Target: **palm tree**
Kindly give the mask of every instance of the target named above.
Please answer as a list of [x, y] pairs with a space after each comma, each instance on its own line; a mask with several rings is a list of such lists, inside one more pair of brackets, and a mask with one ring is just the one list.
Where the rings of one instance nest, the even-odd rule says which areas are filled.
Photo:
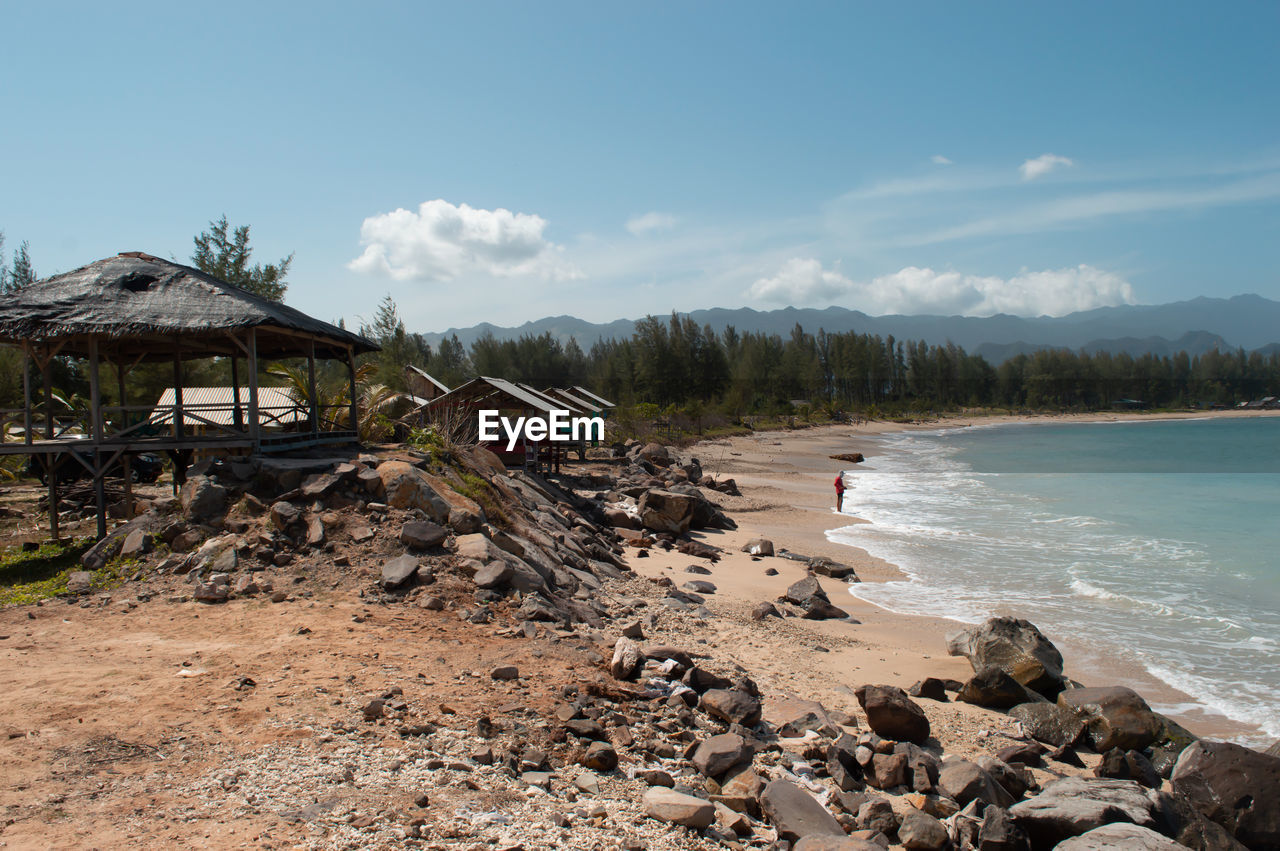
[[[316, 400], [311, 399], [307, 372], [299, 367], [275, 362], [267, 367], [266, 373], [284, 380], [290, 393], [300, 406], [309, 406], [316, 401], [321, 430], [330, 431], [350, 428], [350, 401], [349, 382], [339, 379], [316, 382]], [[360, 365], [355, 372], [359, 420], [355, 429], [362, 441], [370, 442], [384, 439], [389, 436], [393, 426], [384, 412], [402, 396], [385, 385], [370, 381], [376, 371], [376, 364], [371, 362]]]

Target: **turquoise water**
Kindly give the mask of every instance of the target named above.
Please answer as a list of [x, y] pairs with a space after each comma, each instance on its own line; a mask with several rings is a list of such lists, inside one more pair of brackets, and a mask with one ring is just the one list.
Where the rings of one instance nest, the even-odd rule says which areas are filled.
[[907, 580], [854, 586], [853, 594], [892, 610], [976, 622], [997, 613], [1029, 618], [1068, 651], [1068, 672], [1081, 676], [1126, 666], [1191, 698], [1182, 705], [1162, 705], [1165, 710], [1224, 716], [1240, 725], [1239, 740], [1257, 743], [1280, 737], [1280, 418], [1218, 419], [1152, 422], [996, 426], [891, 435], [879, 439], [884, 450], [850, 473], [844, 511], [870, 521], [828, 532], [833, 541], [859, 546], [901, 567]]

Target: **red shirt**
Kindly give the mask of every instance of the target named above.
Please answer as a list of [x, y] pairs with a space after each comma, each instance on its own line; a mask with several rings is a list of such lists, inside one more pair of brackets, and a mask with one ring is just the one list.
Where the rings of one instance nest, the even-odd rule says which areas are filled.
[[834, 485], [837, 492], [843, 492], [845, 488], [842, 475], [838, 475], [835, 479]]

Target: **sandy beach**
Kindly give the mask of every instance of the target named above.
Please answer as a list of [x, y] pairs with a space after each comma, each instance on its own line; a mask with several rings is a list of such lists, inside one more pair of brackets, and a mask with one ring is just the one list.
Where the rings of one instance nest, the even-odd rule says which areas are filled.
[[[805, 573], [803, 564], [778, 557], [759, 561], [739, 551], [744, 543], [758, 536], [772, 540], [776, 547], [809, 556], [821, 555], [853, 567], [862, 582], [886, 582], [903, 576], [896, 566], [855, 547], [829, 541], [825, 532], [858, 523], [856, 473], [842, 515], [834, 512], [834, 472], [857, 465], [830, 459], [831, 455], [857, 452], [872, 460], [882, 449], [875, 437], [899, 431], [1036, 423], [1151, 421], [1158, 419], [1276, 416], [1278, 411], [1224, 411], [1150, 415], [1125, 413], [1077, 415], [959, 417], [916, 423], [877, 422], [824, 426], [785, 432], [768, 432], [700, 443], [688, 450], [712, 476], [735, 479], [743, 496], [716, 496], [740, 526], [734, 531], [701, 533], [708, 542], [726, 550], [724, 559], [710, 567], [718, 601], [728, 598], [747, 609], [759, 602], [775, 599]], [[907, 686], [926, 676], [966, 679], [972, 672], [966, 659], [946, 656], [946, 636], [965, 626], [954, 620], [898, 614], [851, 596], [844, 581], [821, 578], [830, 598], [860, 623], [786, 621], [794, 637], [765, 646], [752, 641], [737, 649], [756, 667], [767, 666], [798, 691], [845, 702], [856, 685], [870, 681]], [[1168, 706], [1190, 705], [1194, 698], [1158, 680], [1129, 659], [1088, 656], [1068, 640], [1059, 640], [1068, 673], [1088, 685], [1127, 684], [1155, 703]], [[1256, 728], [1190, 707], [1173, 716], [1198, 735], [1224, 738], [1258, 732]], [[654, 551], [651, 558], [630, 560], [634, 569], [646, 576], [669, 576], [677, 585], [692, 578], [684, 569], [692, 560], [677, 553]], [[965, 717], [966, 704], [952, 704], [946, 711]], [[990, 714], [978, 711], [966, 714], [989, 720]], [[1009, 601], [1008, 613], [1017, 615], [1016, 601]], [[779, 572], [773, 576], [764, 575], [770, 566]]]

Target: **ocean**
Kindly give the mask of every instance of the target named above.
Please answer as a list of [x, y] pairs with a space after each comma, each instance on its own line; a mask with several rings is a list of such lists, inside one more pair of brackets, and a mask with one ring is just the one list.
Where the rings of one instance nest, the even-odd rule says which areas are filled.
[[828, 531], [831, 541], [860, 547], [900, 567], [905, 580], [851, 586], [852, 594], [895, 612], [945, 617], [971, 624], [1002, 613], [1030, 619], [1065, 652], [1068, 674], [1094, 684], [1125, 682], [1195, 730], [1196, 719], [1243, 744], [1268, 744], [1280, 736], [1280, 418], [1209, 418], [1190, 420], [984, 426], [893, 434], [878, 438], [880, 451], [846, 476], [845, 513], [870, 521]]

